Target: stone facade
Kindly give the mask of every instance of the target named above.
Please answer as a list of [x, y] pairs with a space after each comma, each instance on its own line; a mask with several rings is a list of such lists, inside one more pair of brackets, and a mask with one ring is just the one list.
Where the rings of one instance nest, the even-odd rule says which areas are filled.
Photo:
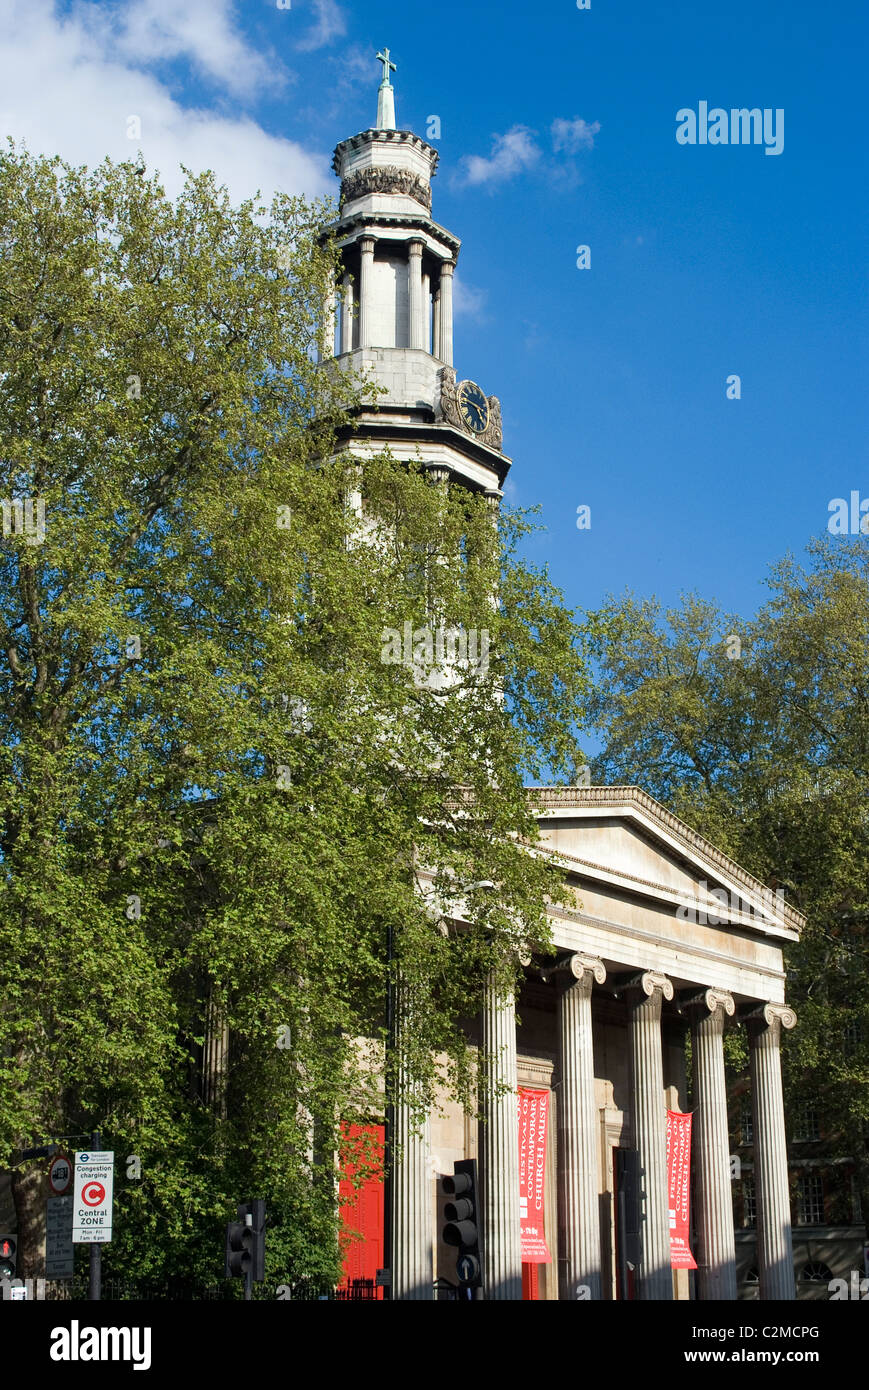
[[[796, 938], [803, 918], [638, 788], [531, 788], [543, 838], [580, 902], [579, 910], [550, 915], [556, 958], [531, 962], [514, 1010], [515, 1054], [504, 1046], [511, 1011], [496, 1001], [468, 1033], [470, 1043], [484, 1049], [492, 1036], [501, 1040], [501, 1081], [550, 1090], [551, 1106], [546, 1172], [546, 1237], [553, 1265], [540, 1267], [537, 1298], [568, 1300], [618, 1297], [618, 1259], [614, 1149], [639, 1148], [646, 1194], [642, 1260], [633, 1276], [633, 1296], [657, 1300], [693, 1296], [716, 1300], [737, 1298], [737, 1254], [733, 1218], [722, 1039], [725, 1027], [744, 1027], [750, 1039], [793, 1018], [783, 998], [782, 944]], [[499, 1297], [519, 1297], [515, 1263], [519, 1210], [514, 1142], [502, 1103], [478, 1132], [454, 1104], [433, 1124], [427, 1206], [434, 1220], [432, 1278], [455, 1279], [455, 1251], [439, 1242], [437, 1181], [458, 1158], [477, 1157], [482, 1167], [498, 1167], [498, 1195], [484, 1197], [488, 1248], [497, 1242], [498, 1256], [486, 1255], [486, 1269]], [[780, 1063], [777, 1041], [751, 1043], [764, 1071], [755, 1096], [755, 1133], [768, 1134], [766, 1200], [759, 1205], [758, 1287], [763, 1298], [795, 1297], [789, 1210], [779, 1197], [787, 1188], [787, 1160], [781, 1144]], [[692, 1249], [699, 1267], [695, 1274], [670, 1269], [664, 1126], [666, 1110], [695, 1111]], [[684, 1043], [694, 1032], [694, 1090], [687, 1090]], [[712, 903], [718, 908], [716, 923], [686, 922], [688, 910], [700, 916]], [[513, 1215], [504, 1199], [504, 1181], [514, 1187]]]

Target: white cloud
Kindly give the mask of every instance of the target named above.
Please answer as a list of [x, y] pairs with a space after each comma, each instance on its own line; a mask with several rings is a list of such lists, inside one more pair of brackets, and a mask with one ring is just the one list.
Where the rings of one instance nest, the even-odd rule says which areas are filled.
[[600, 130], [600, 122], [587, 123], [583, 118], [572, 119], [558, 118], [552, 123], [551, 130], [553, 146], [556, 153], [564, 152], [568, 154], [573, 154], [584, 148], [591, 149], [594, 145], [594, 137]]
[[504, 134], [494, 136], [491, 155], [487, 158], [478, 155], [466, 156], [461, 162], [463, 167], [459, 181], [469, 185], [495, 185], [515, 176], [524, 170], [532, 167], [540, 160], [540, 150], [534, 139], [535, 132], [517, 124]]
[[453, 310], [456, 318], [461, 317], [479, 322], [485, 322], [487, 317], [485, 311], [486, 291], [472, 287], [456, 272], [454, 276], [453, 301]]
[[101, 43], [110, 35], [118, 52], [134, 66], [146, 66], [152, 62], [187, 57], [201, 73], [219, 82], [234, 94], [250, 94], [257, 86], [273, 88], [283, 85], [281, 66], [274, 55], [266, 56], [251, 48], [233, 27], [233, 0], [135, 0], [116, 11], [81, 7], [78, 12]]
[[343, 14], [335, 0], [313, 0], [313, 5], [316, 12], [316, 24], [296, 45], [300, 51], [312, 51], [330, 44], [335, 38], [342, 37], [346, 32], [346, 23]]
[[[259, 187], [267, 198], [277, 189], [314, 196], [334, 192], [326, 153], [309, 153], [299, 143], [266, 133], [251, 117], [183, 106], [148, 66], [183, 55], [217, 81], [232, 81], [234, 90], [256, 80], [263, 59], [231, 28], [232, 10], [227, 0], [185, 0], [189, 13], [173, 18], [164, 0], [128, 0], [110, 12], [102, 5], [81, 2], [71, 14], [60, 14], [52, 0], [0, 0], [0, 21], [4, 40], [0, 53], [0, 136], [23, 140], [32, 153], [58, 154], [70, 163], [94, 166], [107, 156], [116, 161], [133, 158], [141, 148], [149, 169], [159, 169], [170, 197], [183, 185], [182, 163], [195, 171], [211, 167], [236, 200], [253, 194]], [[142, 136], [127, 139], [128, 117], [139, 116]], [[232, 80], [225, 77], [228, 66], [235, 68]], [[191, 14], [201, 22], [188, 24]]]

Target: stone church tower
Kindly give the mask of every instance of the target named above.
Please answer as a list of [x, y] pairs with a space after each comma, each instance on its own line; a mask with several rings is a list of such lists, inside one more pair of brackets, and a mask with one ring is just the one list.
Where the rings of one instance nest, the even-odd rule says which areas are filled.
[[396, 128], [394, 94], [390, 79], [389, 50], [378, 56], [384, 67], [375, 126], [338, 144], [332, 166], [341, 181], [339, 219], [331, 228], [341, 253], [345, 273], [326, 309], [323, 355], [372, 378], [387, 392], [378, 398], [378, 408], [358, 415], [352, 430], [352, 451], [361, 456], [389, 447], [396, 458], [419, 458], [435, 479], [451, 478], [497, 501], [510, 461], [503, 455], [500, 404], [471, 380], [457, 380], [453, 362], [453, 285], [460, 240], [432, 219], [432, 181], [438, 164], [438, 152], [414, 133]]
[[[368, 1243], [382, 1253], [385, 1226], [392, 1298], [431, 1301], [437, 1280], [461, 1283], [455, 1249], [444, 1243], [439, 1178], [453, 1176], [455, 1162], [476, 1160], [480, 1167], [481, 1296], [489, 1300], [734, 1299], [739, 1285], [755, 1280], [762, 1298], [793, 1299], [795, 1290], [780, 1059], [780, 1036], [797, 1021], [786, 1003], [782, 945], [797, 939], [805, 920], [794, 909], [638, 787], [529, 787], [543, 846], [577, 896], [578, 910], [549, 909], [554, 956], [529, 962], [518, 998], [491, 996], [467, 1035], [491, 1068], [492, 1096], [480, 1125], [447, 1099], [417, 1135], [399, 1106], [393, 1126], [401, 1150], [386, 1201], [376, 1194], [372, 1205], [385, 1219]], [[345, 428], [341, 445], [361, 459], [389, 449], [397, 460], [420, 460], [436, 481], [449, 479], [487, 496], [496, 507], [511, 462], [502, 452], [500, 402], [471, 380], [458, 379], [453, 363], [453, 286], [460, 241], [432, 218], [431, 186], [439, 154], [421, 138], [396, 126], [389, 50], [383, 52], [376, 125], [339, 143], [332, 165], [341, 182], [340, 215], [332, 227], [344, 268], [326, 309], [322, 357], [373, 378], [385, 393]], [[744, 1027], [751, 1067], [757, 1233], [734, 1231], [723, 1040], [725, 1027]], [[691, 1035], [693, 1077], [689, 1094], [685, 1064], [687, 1034]], [[526, 1183], [533, 1148], [534, 1196]], [[677, 1240], [675, 1202], [685, 1229]]]

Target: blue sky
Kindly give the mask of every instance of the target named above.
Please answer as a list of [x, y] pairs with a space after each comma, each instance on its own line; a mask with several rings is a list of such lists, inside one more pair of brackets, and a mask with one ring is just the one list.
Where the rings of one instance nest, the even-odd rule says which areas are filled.
[[[869, 493], [867, 465], [866, 114], [867, 21], [863, 4], [737, 0], [725, 5], [598, 0], [580, 12], [574, 0], [489, 4], [443, 0], [437, 6], [302, 0], [280, 10], [275, 0], [127, 0], [102, 4], [0, 0], [0, 132], [81, 163], [128, 156], [139, 146], [173, 186], [179, 162], [215, 169], [238, 197], [253, 191], [338, 192], [328, 165], [336, 142], [373, 123], [379, 68], [373, 54], [386, 43], [394, 56], [398, 124], [424, 135], [432, 114], [442, 122], [433, 215], [463, 239], [455, 365], [503, 401], [506, 450], [514, 460], [508, 496], [523, 507], [541, 503], [546, 532], [528, 545], [574, 605], [592, 607], [627, 586], [670, 602], [692, 588], [732, 610], [750, 612], [761, 602], [767, 564], [825, 531], [831, 498]], [[767, 156], [762, 145], [681, 145], [675, 140], [678, 109], [724, 107], [783, 109], [784, 150]], [[142, 117], [142, 139], [130, 145], [125, 120], [133, 111]], [[591, 246], [591, 268], [576, 269], [576, 247]], [[726, 399], [726, 379], [741, 377], [741, 400]], [[591, 506], [591, 529], [575, 527], [580, 504]]]

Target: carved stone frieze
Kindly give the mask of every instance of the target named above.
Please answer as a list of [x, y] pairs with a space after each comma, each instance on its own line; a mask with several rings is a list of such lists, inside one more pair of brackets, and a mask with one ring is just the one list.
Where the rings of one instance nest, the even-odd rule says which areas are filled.
[[430, 213], [432, 201], [431, 189], [418, 175], [395, 166], [376, 166], [355, 171], [344, 178], [341, 185], [341, 207], [357, 198], [374, 193], [395, 193], [410, 196], [423, 205]]

